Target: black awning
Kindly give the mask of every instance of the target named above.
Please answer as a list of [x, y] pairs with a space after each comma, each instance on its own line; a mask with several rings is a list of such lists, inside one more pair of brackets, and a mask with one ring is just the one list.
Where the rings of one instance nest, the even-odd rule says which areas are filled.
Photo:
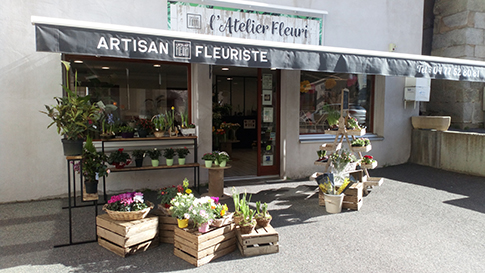
[[36, 47], [37, 51], [126, 58], [143, 59], [178, 62], [265, 68], [287, 69], [392, 76], [423, 77], [437, 79], [485, 82], [485, 62], [469, 60], [386, 52], [291, 44], [214, 36], [141, 28], [50, 18], [31, 17], [36, 30]]

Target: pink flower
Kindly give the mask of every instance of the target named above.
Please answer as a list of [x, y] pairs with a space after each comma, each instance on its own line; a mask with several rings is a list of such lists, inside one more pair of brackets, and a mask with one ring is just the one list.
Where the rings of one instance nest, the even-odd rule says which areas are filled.
[[219, 197], [211, 197], [211, 198], [214, 202], [215, 203], [219, 203]]

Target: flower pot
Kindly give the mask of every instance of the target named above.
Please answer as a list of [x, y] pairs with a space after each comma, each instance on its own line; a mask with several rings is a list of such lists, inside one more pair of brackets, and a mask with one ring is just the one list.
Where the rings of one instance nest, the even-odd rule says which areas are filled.
[[152, 159], [151, 162], [152, 162], [152, 166], [155, 167], [159, 166], [159, 160], [157, 159]]
[[257, 226], [264, 227], [268, 226], [270, 222], [273, 219], [271, 218], [266, 218], [262, 217], [260, 218], [256, 218]]
[[208, 168], [212, 167], [212, 160], [205, 160], [205, 167]]
[[143, 165], [143, 158], [139, 159], [135, 159], [136, 168], [137, 167], [142, 167]]
[[164, 132], [160, 131], [155, 131], [154, 134], [155, 137], [158, 138], [162, 138], [164, 136]]
[[254, 229], [255, 225], [253, 224], [245, 224], [247, 225], [240, 226], [240, 230], [241, 234], [250, 234]]
[[189, 136], [194, 135], [196, 134], [195, 130], [197, 129], [194, 128], [182, 128], [181, 131], [184, 136]]
[[178, 227], [181, 228], [186, 228], [188, 225], [189, 219], [177, 219]]
[[132, 138], [134, 137], [134, 133], [132, 132], [122, 132], [121, 135], [122, 138]]
[[64, 154], [66, 156], [72, 156], [81, 155], [83, 151], [83, 142], [85, 142], [81, 139], [77, 140], [72, 140], [62, 139]]
[[240, 215], [234, 215], [233, 218], [234, 223], [237, 225], [239, 225], [239, 224], [244, 218]]
[[179, 165], [185, 165], [186, 159], [187, 158], [178, 158], [178, 161]]
[[91, 194], [96, 194], [98, 191], [98, 180], [87, 180], [87, 178], [84, 182], [86, 193]]
[[213, 165], [215, 166], [219, 166], [219, 163], [217, 159], [213, 161]]
[[220, 162], [219, 165], [221, 167], [226, 167], [227, 162], [228, 161], [224, 160]]
[[211, 224], [212, 226], [219, 227], [230, 224], [232, 221], [232, 213], [228, 213], [230, 214], [227, 214], [221, 218], [214, 219]]
[[440, 131], [444, 131], [448, 130], [449, 127], [451, 122], [451, 117], [449, 116], [413, 116], [412, 119], [412, 124], [413, 128], [418, 129], [434, 129]]
[[202, 223], [200, 227], [199, 226], [198, 230], [200, 233], [205, 233], [209, 231], [210, 227], [210, 223], [208, 222], [204, 223]]
[[326, 211], [329, 213], [340, 213], [342, 208], [342, 204], [344, 195], [343, 194], [337, 195], [328, 194], [324, 194], [325, 204]]
[[167, 157], [166, 161], [166, 165], [168, 166], [172, 166], [174, 161], [172, 157], [172, 159], [168, 159]]
[[138, 136], [141, 138], [146, 138], [148, 134], [148, 133], [147, 131], [142, 129], [143, 130], [138, 130]]

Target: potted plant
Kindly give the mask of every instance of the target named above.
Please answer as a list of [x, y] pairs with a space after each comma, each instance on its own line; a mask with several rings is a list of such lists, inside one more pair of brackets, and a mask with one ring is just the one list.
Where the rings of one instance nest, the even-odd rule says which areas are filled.
[[351, 142], [351, 146], [353, 151], [360, 152], [367, 152], [371, 150], [372, 148], [370, 140], [367, 138], [358, 138], [352, 141]]
[[188, 113], [186, 109], [183, 113], [181, 110], [180, 114], [181, 118], [181, 124], [180, 129], [181, 133], [185, 136], [188, 136], [195, 135], [195, 125], [191, 123], [189, 123]]
[[172, 106], [171, 109], [172, 110], [165, 113], [166, 118], [166, 122], [170, 137], [176, 137], [178, 134], [178, 130], [176, 129], [175, 122], [175, 115], [174, 106]]
[[361, 160], [361, 168], [366, 169], [373, 169], [377, 167], [377, 161], [372, 157], [374, 156], [369, 155], [365, 155]]
[[177, 148], [176, 151], [178, 157], [178, 161], [179, 165], [184, 165], [186, 160], [186, 156], [190, 153], [189, 149], [186, 147], [182, 147], [184, 148]]
[[340, 112], [336, 110], [329, 105], [324, 105], [323, 107], [323, 111], [326, 112], [327, 116], [327, 121], [329, 125], [329, 129], [332, 130], [338, 130], [338, 125], [340, 116]]
[[255, 211], [251, 209], [250, 209], [248, 204], [243, 204], [245, 205], [240, 206], [241, 214], [242, 212], [242, 217], [243, 219], [239, 222], [240, 230], [241, 234], [248, 234], [252, 232], [257, 223], [255, 217], [254, 219]]
[[261, 204], [260, 200], [256, 202], [256, 207], [257, 213], [255, 218], [258, 226], [264, 227], [268, 226], [271, 220], [272, 220], [272, 216], [268, 213], [268, 207], [267, 203]]
[[138, 135], [140, 138], [144, 138], [153, 131], [153, 124], [151, 120], [147, 119], [137, 119], [135, 123], [135, 126], [138, 133]]
[[175, 155], [175, 150], [172, 148], [166, 148], [163, 153], [163, 155], [166, 159], [166, 165], [168, 166], [172, 166], [173, 164], [173, 158]]
[[154, 126], [154, 133], [155, 137], [159, 138], [163, 137], [165, 132], [167, 128], [167, 124], [165, 115], [161, 114], [157, 115], [152, 117], [152, 122]]
[[235, 188], [233, 187], [232, 191], [232, 195], [234, 203], [235, 209], [233, 216], [234, 222], [237, 225], [241, 224], [240, 223], [244, 218], [241, 208], [241, 207], [245, 206], [249, 203], [252, 196], [251, 194], [248, 199], [247, 197], [247, 193], [245, 192], [242, 197], [241, 199], [241, 197]]
[[327, 151], [323, 150], [317, 150], [317, 153], [318, 157], [317, 162], [327, 162], [328, 160], [328, 156], [326, 156]]
[[216, 227], [220, 227], [231, 223], [232, 221], [232, 213], [228, 213], [228, 208], [226, 204], [222, 205], [224, 204], [219, 203], [219, 198], [217, 197], [211, 197], [213, 198], [215, 203], [216, 203], [214, 210], [214, 219], [211, 225]]
[[204, 233], [208, 232], [212, 221], [214, 218], [214, 211], [211, 207], [215, 207], [215, 203], [213, 199], [209, 196], [205, 196], [194, 200], [194, 201], [189, 212], [189, 216], [194, 222], [194, 226], [198, 227], [199, 232]]
[[121, 137], [124, 138], [133, 138], [134, 134], [134, 128], [133, 128], [130, 126], [122, 126], [120, 127], [119, 128], [119, 132], [121, 133]]
[[172, 213], [168, 210], [170, 207], [170, 201], [178, 194], [176, 193], [187, 194], [191, 194], [192, 190], [188, 188], [189, 184], [189, 182], [187, 178], [186, 177], [183, 181], [182, 185], [178, 185], [176, 186], [174, 185], [170, 187], [165, 187], [159, 190], [157, 198], [160, 199], [160, 205], [157, 207], [165, 214], [169, 215]]
[[123, 148], [121, 148], [116, 151], [111, 153], [110, 154], [108, 158], [108, 163], [115, 166], [116, 169], [121, 169], [130, 164], [131, 162], [131, 158], [129, 154], [125, 152]]
[[[83, 143], [89, 132], [93, 132], [97, 130], [92, 125], [96, 124], [100, 116], [98, 108], [90, 102], [90, 96], [84, 96], [84, 97], [77, 95], [77, 72], [75, 75], [75, 80], [74, 91], [71, 91], [67, 86], [62, 86], [66, 93], [66, 97], [54, 97], [56, 104], [51, 106], [45, 105], [46, 111], [39, 111], [44, 114], [45, 114], [53, 120], [47, 127], [48, 128], [56, 124], [58, 134], [63, 136], [62, 142], [64, 149], [64, 155], [68, 156], [77, 155], [81, 155], [83, 151]], [[69, 72], [70, 66], [68, 62], [62, 61], [66, 69], [66, 82], [69, 87]]]
[[117, 108], [118, 107], [112, 104], [105, 105], [102, 101], [97, 101], [97, 106], [101, 109], [102, 113], [100, 120], [101, 124], [101, 131], [100, 135], [102, 139], [107, 139], [114, 138], [115, 136], [114, 126], [115, 122], [113, 113]]
[[205, 162], [205, 167], [208, 168], [212, 167], [212, 163], [213, 163], [215, 157], [214, 156], [212, 153], [205, 153], [202, 158]]
[[177, 218], [178, 226], [180, 228], [185, 228], [188, 226], [188, 222], [191, 217], [189, 209], [194, 206], [193, 205], [195, 198], [193, 194], [188, 194], [188, 195], [178, 192], [170, 201], [171, 206], [170, 211], [172, 217]]
[[106, 155], [102, 152], [98, 153], [92, 142], [91, 137], [88, 136], [86, 142], [84, 146], [82, 157], [82, 170], [84, 178], [86, 193], [97, 193], [98, 182], [101, 177], [108, 176], [109, 170], [105, 163], [107, 159]]
[[153, 207], [153, 203], [148, 201], [144, 202], [143, 193], [139, 192], [128, 192], [113, 196], [108, 201], [108, 203], [103, 206], [103, 210], [107, 212], [110, 217], [115, 220], [136, 220], [143, 219], [150, 211]]
[[227, 152], [221, 151], [223, 152], [214, 152], [215, 159], [220, 167], [226, 167], [227, 161], [229, 161], [230, 158]]
[[329, 158], [336, 172], [339, 173], [346, 171], [354, 170], [355, 166], [353, 165], [349, 166], [349, 163], [354, 163], [356, 162], [356, 158], [350, 151], [346, 149], [342, 149], [342, 150], [332, 153]]
[[156, 148], [152, 149], [154, 150], [150, 150], [146, 151], [146, 152], [151, 159], [153, 168], [154, 167], [159, 166], [159, 158], [161, 155], [161, 151]]
[[132, 153], [133, 158], [135, 159], [136, 167], [142, 167], [143, 163], [143, 160], [146, 154], [146, 151], [144, 150], [136, 149], [138, 150], [133, 150]]

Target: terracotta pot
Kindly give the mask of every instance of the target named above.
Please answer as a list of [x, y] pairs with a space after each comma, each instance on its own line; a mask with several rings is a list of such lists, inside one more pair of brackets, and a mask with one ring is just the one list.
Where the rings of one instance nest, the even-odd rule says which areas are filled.
[[273, 219], [271, 218], [268, 219], [264, 218], [256, 218], [257, 226], [264, 227], [268, 226], [270, 222]]
[[248, 225], [240, 226], [240, 230], [241, 234], [250, 234], [254, 229], [255, 225], [250, 224]]

